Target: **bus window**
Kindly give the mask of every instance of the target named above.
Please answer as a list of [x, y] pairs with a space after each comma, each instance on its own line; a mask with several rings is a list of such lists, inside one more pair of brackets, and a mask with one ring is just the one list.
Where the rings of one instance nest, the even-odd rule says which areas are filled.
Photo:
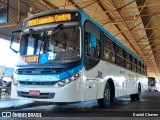
[[92, 48], [92, 53], [93, 57], [99, 59], [100, 57], [100, 40], [97, 40], [96, 43], [96, 48]]
[[140, 73], [141, 75], [141, 62], [139, 60], [139, 63]]
[[135, 73], [137, 69], [136, 68], [136, 60], [132, 55], [132, 69]]
[[116, 53], [117, 51], [116, 58], [116, 64], [120, 66], [124, 67], [124, 61], [123, 54], [123, 50], [120, 46], [116, 45]]
[[141, 63], [141, 74], [145, 75], [144, 74], [144, 65], [145, 64]]
[[145, 70], [145, 75], [147, 75], [147, 66], [146, 65], [144, 66]]
[[20, 48], [20, 55], [31, 55], [35, 54], [36, 50], [37, 49], [33, 49], [38, 46], [36, 46], [37, 42], [37, 37], [35, 35], [31, 37], [30, 38], [29, 34], [23, 34], [22, 33], [21, 38], [20, 45], [21, 43]]
[[87, 55], [93, 57], [97, 59], [101, 58], [100, 57], [100, 49], [101, 41], [97, 39], [96, 42], [96, 47], [94, 48], [91, 46], [89, 38], [90, 38], [91, 34], [86, 33], [85, 36], [85, 50], [86, 48], [85, 53]]
[[143, 63], [143, 75], [145, 75], [145, 65]]
[[85, 35], [85, 68], [86, 70], [90, 69], [96, 65], [100, 59], [101, 41], [97, 39], [96, 42], [96, 47], [95, 48], [91, 46], [90, 40], [91, 34], [86, 32]]
[[104, 43], [104, 60], [114, 63], [115, 63], [115, 57], [114, 48], [114, 44], [109, 38], [105, 40]]
[[141, 69], [141, 74], [145, 75], [144, 74], [144, 64], [142, 62], [141, 66], [142, 64]]
[[[22, 34], [20, 47], [21, 55], [35, 55], [46, 53], [49, 55], [49, 59], [47, 60], [51, 63], [56, 62], [64, 62], [62, 63], [72, 62], [80, 60], [80, 44], [79, 31], [79, 27], [77, 26], [75, 27], [64, 27], [61, 31], [57, 32], [53, 35], [51, 34], [50, 29], [46, 29], [45, 32], [40, 30], [39, 31], [35, 31], [32, 38], [28, 37], [30, 36], [28, 33], [24, 34]], [[44, 32], [44, 35], [41, 35], [42, 32]]]
[[24, 44], [22, 45], [24, 46], [20, 45], [20, 55], [26, 55], [27, 53], [27, 47], [25, 46], [28, 46], [28, 42], [29, 34], [21, 34], [21, 37], [20, 44]]
[[28, 48], [27, 52], [27, 55], [33, 55], [34, 53], [34, 48], [35, 38], [29, 37], [28, 41], [28, 45], [27, 50]]
[[137, 59], [137, 73], [140, 73], [140, 63]]
[[127, 52], [125, 52], [125, 68], [129, 69], [130, 71], [132, 69], [131, 64], [131, 58], [129, 53]]

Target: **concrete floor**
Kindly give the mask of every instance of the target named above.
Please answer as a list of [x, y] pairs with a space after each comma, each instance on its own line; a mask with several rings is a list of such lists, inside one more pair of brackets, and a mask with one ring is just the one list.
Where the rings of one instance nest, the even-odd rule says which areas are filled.
[[45, 110], [49, 111], [58, 110], [63, 110], [67, 109], [74, 110], [80, 110], [93, 111], [138, 111], [160, 111], [160, 92], [151, 92], [147, 91], [143, 93], [142, 92], [140, 101], [131, 101], [129, 96], [125, 96], [120, 98], [117, 98], [115, 99], [113, 104], [108, 108], [107, 109], [99, 108], [96, 100], [84, 102], [71, 104], [61, 105], [52, 105], [54, 104], [47, 105], [47, 108], [44, 104], [44, 106], [39, 106], [39, 108], [37, 109], [37, 106], [35, 106], [35, 108], [33, 103], [33, 107], [19, 109], [19, 110]]
[[[97, 116], [99, 120], [106, 119], [106, 115], [108, 119], [117, 120], [115, 119], [124, 120], [128, 120], [126, 119], [133, 120], [135, 119], [140, 120], [144, 120], [142, 119], [150, 120], [154, 119], [155, 120], [159, 120], [160, 118], [158, 117], [146, 117], [146, 116], [142, 118], [142, 116], [140, 117], [133, 117], [133, 114], [140, 115], [148, 113], [160, 116], [160, 92], [147, 92], [149, 91], [146, 92], [141, 94], [141, 98], [140, 101], [130, 101], [130, 98], [128, 97], [123, 97], [115, 99], [114, 103], [110, 108], [104, 109], [98, 107], [96, 101], [90, 101], [73, 104], [61, 105], [52, 105], [54, 104], [43, 105], [37, 106], [37, 102], [35, 107], [34, 105], [35, 103], [27, 107], [23, 108], [18, 108], [17, 110], [18, 112], [23, 111], [31, 111], [29, 112], [36, 111], [42, 111], [53, 115], [55, 120], [63, 120], [69, 117], [70, 120], [74, 119], [75, 120], [77, 119], [78, 120], [83, 118], [83, 120], [93, 119], [97, 119]], [[9, 119], [16, 120], [20, 120], [20, 118], [11, 118]], [[52, 119], [54, 118], [41, 118], [45, 120]], [[30, 120], [33, 119], [37, 119], [35, 118], [30, 118]], [[5, 118], [4, 118], [2, 119], [9, 120]], [[129, 116], [130, 117], [125, 117], [125, 116]], [[28, 118], [23, 118], [26, 119]], [[121, 115], [122, 113], [122, 117]]]

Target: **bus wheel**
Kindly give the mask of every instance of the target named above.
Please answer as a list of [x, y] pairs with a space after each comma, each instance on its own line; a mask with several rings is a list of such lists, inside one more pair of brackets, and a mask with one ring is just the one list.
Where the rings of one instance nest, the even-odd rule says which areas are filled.
[[136, 97], [140, 98], [141, 90], [141, 86], [139, 82], [138, 87], [138, 96]]
[[131, 101], [138, 100], [140, 100], [141, 88], [141, 86], [142, 85], [138, 84], [138, 93], [134, 94], [132, 94], [130, 95]]
[[107, 82], [105, 86], [103, 97], [104, 98], [100, 99], [97, 100], [99, 107], [104, 108], [106, 108], [110, 106], [111, 100], [112, 99], [111, 88], [108, 82]]

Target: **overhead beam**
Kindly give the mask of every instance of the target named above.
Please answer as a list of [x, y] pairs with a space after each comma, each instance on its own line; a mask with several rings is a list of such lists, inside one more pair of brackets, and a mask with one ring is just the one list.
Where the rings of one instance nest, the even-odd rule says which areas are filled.
[[0, 28], [4, 28], [11, 27], [19, 25], [20, 24], [15, 23], [13, 24], [9, 24], [0, 26]]
[[56, 6], [51, 2], [47, 0], [41, 0], [52, 8], [55, 9], [60, 9]]
[[82, 9], [83, 9], [90, 6], [91, 5], [97, 2], [95, 1], [93, 1], [93, 2], [81, 8]]
[[[130, 45], [134, 50], [135, 52], [136, 50], [129, 41], [128, 39], [125, 35], [125, 33], [124, 35], [122, 31], [122, 34], [126, 40], [127, 40]], [[101, 2], [96, 3], [99, 4], [99, 5], [102, 9], [104, 12], [106, 10], [103, 6]], [[121, 31], [121, 29], [118, 25], [114, 25], [117, 27], [118, 31]], [[112, 21], [112, 17], [108, 14], [106, 12], [106, 14]], [[138, 54], [138, 53], [137, 52], [137, 54]]]
[[[16, 11], [17, 13], [18, 11], [18, 10], [12, 6], [10, 5], [9, 4], [9, 8], [11, 8], [11, 9]], [[23, 12], [21, 12], [19, 13], [25, 17], [27, 16], [27, 14]], [[0, 2], [1, 4], [5, 5], [7, 4], [1, 1]]]
[[[140, 6], [132, 7], [127, 7], [127, 9], [133, 9], [140, 8], [151, 7], [156, 6], [160, 6], [160, 4], [149, 4], [147, 5]], [[105, 11], [106, 13], [111, 12], [115, 12], [119, 10], [115, 8], [114, 10], [107, 10]]]
[[[144, 8], [144, 7], [139, 11], [139, 15], [137, 15], [135, 19], [134, 20], [134, 21], [131, 26], [130, 29], [133, 29], [134, 24], [135, 24], [139, 17], [142, 17], [140, 15]], [[145, 6], [148, 0], [146, 0], [144, 4]]]
[[69, 0], [70, 3], [71, 1], [72, 5], [73, 5], [78, 9], [82, 9], [77, 5], [79, 4], [76, 4], [73, 0]]
[[[4, 38], [9, 41], [10, 37], [10, 36], [4, 33], [0, 32], [1, 38], [4, 39]], [[15, 42], [19, 42], [17, 37], [15, 35]], [[6, 39], [7, 38], [9, 39]]]
[[[127, 27], [129, 31], [130, 30], [128, 26], [123, 18], [123, 17], [120, 11], [118, 9], [117, 13], [118, 12], [124, 22], [124, 23]], [[147, 63], [148, 67], [150, 67], [149, 64], [149, 63], [146, 57], [144, 57]], [[113, 1], [109, 3], [113, 4], [116, 9], [117, 9], [117, 8], [114, 2]], [[133, 39], [134, 41], [135, 37], [131, 31], [130, 32], [130, 33], [134, 39]], [[154, 72], [156, 71], [152, 69], [153, 73]], [[143, 51], [140, 52], [142, 52], [142, 56], [143, 54], [144, 55]], [[139, 45], [137, 42], [138, 47]], [[140, 55], [141, 57], [141, 54], [139, 54]], [[134, 47], [133, 46], [133, 48], [134, 48]], [[140, 48], [141, 47], [139, 47], [139, 48]]]
[[[123, 31], [122, 34], [124, 37], [128, 42], [133, 49], [135, 52], [136, 50], [133, 45], [129, 42], [128, 38], [123, 34]], [[99, 3], [99, 5], [104, 12], [106, 10], [103, 6], [101, 2], [97, 2], [98, 5]], [[117, 25], [115, 25], [120, 32], [121, 30], [121, 28]], [[108, 14], [106, 12], [106, 14], [112, 21], [112, 17]], [[138, 53], [137, 52], [137, 54], [138, 54]]]
[[[88, 0], [84, 2], [85, 1], [78, 2], [74, 2], [74, 0], [69, 0], [69, 1], [71, 4], [66, 5], [66, 7], [69, 6], [75, 6], [76, 8], [76, 5], [78, 10], [79, 5], [87, 5], [93, 2], [93, 0], [88, 1]], [[59, 7], [64, 7], [64, 5], [59, 5], [61, 6], [56, 6], [58, 7], [61, 8]], [[81, 7], [80, 9], [82, 9]]]
[[18, 0], [18, 22], [20, 22], [20, 0]]
[[[156, 13], [152, 14], [143, 14], [139, 15], [139, 17], [143, 17], [156, 16], [160, 16], [160, 13]], [[135, 20], [134, 15], [128, 15], [130, 16], [124, 15], [126, 16], [122, 18], [126, 19], [130, 19], [130, 21], [134, 20], [134, 18]], [[112, 20], [114, 20], [114, 21], [118, 20], [118, 22], [121, 18], [116, 17], [118, 18]], [[94, 17], [97, 18], [102, 18], [106, 16], [97, 16], [99, 17]]]
[[[149, 30], [160, 29], [160, 26], [153, 26], [155, 27], [150, 27], [140, 28], [132, 29], [132, 31], [143, 30]], [[124, 30], [122, 31], [122, 30], [118, 32], [125, 32], [124, 31], [128, 32], [126, 31], [131, 31], [131, 29], [128, 29]], [[113, 31], [109, 31], [112, 32], [117, 32], [116, 30], [111, 30]]]
[[53, 9], [50, 7], [45, 3], [47, 5], [44, 5], [44, 4], [39, 1], [41, 0], [35, 0], [37, 3], [49, 10]]

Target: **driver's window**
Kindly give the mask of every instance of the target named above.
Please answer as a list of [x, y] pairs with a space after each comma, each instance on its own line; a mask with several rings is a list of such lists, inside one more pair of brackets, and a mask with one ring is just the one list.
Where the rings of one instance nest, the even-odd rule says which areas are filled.
[[28, 55], [33, 55], [34, 53], [35, 39], [36, 38], [30, 37], [29, 37], [28, 41], [27, 54]]

